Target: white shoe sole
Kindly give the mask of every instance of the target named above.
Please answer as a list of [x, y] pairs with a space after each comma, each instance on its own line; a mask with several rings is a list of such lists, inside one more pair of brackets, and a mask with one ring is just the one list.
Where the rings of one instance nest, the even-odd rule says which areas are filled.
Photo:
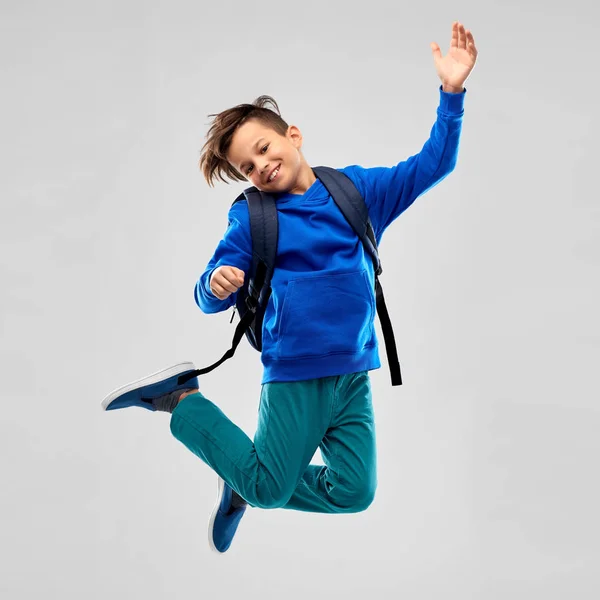
[[224, 490], [224, 480], [220, 477], [218, 477], [218, 490], [217, 499], [210, 518], [208, 528], [208, 538], [210, 549], [219, 554], [223, 554], [215, 547], [213, 539], [213, 530], [214, 524], [220, 505]]
[[190, 362], [180, 363], [157, 372], [131, 383], [123, 386], [113, 391], [104, 398], [101, 404], [103, 410], [106, 410], [109, 405], [117, 398], [122, 395], [133, 390], [149, 385], [157, 383], [174, 376], [189, 371], [195, 370], [194, 364]]

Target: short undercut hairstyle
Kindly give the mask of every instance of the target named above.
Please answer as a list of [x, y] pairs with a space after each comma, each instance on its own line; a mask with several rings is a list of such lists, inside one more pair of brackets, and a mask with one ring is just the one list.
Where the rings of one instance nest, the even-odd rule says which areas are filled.
[[[259, 97], [251, 104], [241, 104], [217, 114], [207, 115], [214, 118], [206, 136], [206, 142], [202, 148], [199, 163], [200, 168], [209, 186], [213, 187], [217, 179], [229, 184], [227, 179], [235, 181], [246, 181], [245, 177], [229, 163], [226, 157], [230, 147], [233, 135], [241, 125], [252, 119], [260, 122], [284, 137], [289, 127], [287, 123], [282, 118], [276, 101], [270, 96], [263, 95]], [[269, 104], [273, 108], [268, 108]]]

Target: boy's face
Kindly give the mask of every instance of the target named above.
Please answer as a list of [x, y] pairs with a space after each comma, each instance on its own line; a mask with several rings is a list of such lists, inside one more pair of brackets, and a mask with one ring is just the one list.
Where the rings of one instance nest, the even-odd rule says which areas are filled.
[[239, 127], [233, 135], [227, 156], [228, 162], [238, 170], [252, 185], [265, 192], [294, 192], [303, 163], [303, 158], [300, 151], [302, 144], [302, 136], [298, 128], [291, 125], [284, 137], [261, 122], [254, 120], [249, 120]]

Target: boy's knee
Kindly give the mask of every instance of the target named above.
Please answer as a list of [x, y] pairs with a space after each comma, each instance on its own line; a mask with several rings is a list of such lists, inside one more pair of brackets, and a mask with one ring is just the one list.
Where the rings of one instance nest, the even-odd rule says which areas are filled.
[[375, 498], [376, 490], [376, 484], [365, 488], [359, 497], [356, 504], [356, 512], [360, 512], [364, 511], [371, 506]]
[[358, 489], [354, 497], [353, 512], [360, 512], [364, 511], [371, 506], [374, 500], [376, 492], [376, 484], [374, 483], [372, 484], [368, 484]]
[[256, 496], [252, 504], [257, 508], [266, 509], [275, 509], [284, 507], [289, 501], [293, 493], [283, 489], [272, 489], [265, 485], [264, 485], [257, 489]]
[[362, 512], [369, 508], [373, 502], [375, 497], [377, 485], [376, 481], [368, 480], [355, 485], [351, 490], [346, 490], [337, 500], [337, 504], [341, 512], [350, 513], [355, 513]]

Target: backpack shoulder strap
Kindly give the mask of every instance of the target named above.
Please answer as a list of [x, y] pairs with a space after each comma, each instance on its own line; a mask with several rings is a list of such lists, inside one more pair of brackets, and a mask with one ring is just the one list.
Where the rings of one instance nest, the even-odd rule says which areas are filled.
[[276, 261], [278, 240], [278, 219], [275, 199], [270, 195], [264, 193], [253, 187], [245, 190], [244, 194], [248, 203], [253, 251], [253, 260], [252, 271], [249, 275], [249, 294], [255, 298], [258, 303], [263, 298], [262, 293], [269, 287]]
[[375, 272], [378, 276], [383, 272], [378, 254], [376, 240], [365, 202], [357, 188], [348, 176], [334, 168], [321, 166], [313, 168], [314, 173], [321, 181], [350, 225], [357, 234], [374, 263]]
[[247, 275], [249, 279], [249, 295], [253, 296], [258, 302], [261, 289], [270, 284], [276, 261], [278, 238], [278, 220], [275, 200], [272, 196], [260, 191], [254, 186], [245, 189], [233, 202], [232, 206], [241, 201], [246, 200], [248, 205], [253, 259], [251, 270]]
[[358, 236], [373, 262], [375, 275], [375, 292], [377, 311], [380, 319], [393, 386], [402, 384], [401, 374], [394, 334], [379, 277], [382, 272], [382, 268], [378, 253], [376, 240], [365, 202], [359, 191], [349, 177], [335, 168], [321, 166], [313, 168], [316, 177], [322, 182], [341, 212]]

